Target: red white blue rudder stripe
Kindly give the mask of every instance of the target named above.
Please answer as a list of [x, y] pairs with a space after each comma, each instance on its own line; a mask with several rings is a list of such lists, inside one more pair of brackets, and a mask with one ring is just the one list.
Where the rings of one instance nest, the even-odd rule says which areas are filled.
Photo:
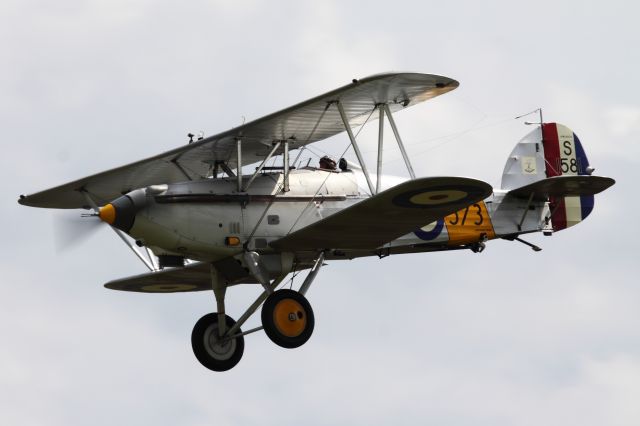
[[[588, 174], [589, 163], [581, 143], [577, 136], [566, 126], [556, 123], [544, 123], [542, 127], [543, 146], [546, 176], [550, 177], [567, 175], [572, 176]], [[553, 230], [558, 231], [574, 225], [585, 219], [592, 211], [594, 204], [594, 195], [581, 196], [551, 197], [550, 202], [551, 219]]]

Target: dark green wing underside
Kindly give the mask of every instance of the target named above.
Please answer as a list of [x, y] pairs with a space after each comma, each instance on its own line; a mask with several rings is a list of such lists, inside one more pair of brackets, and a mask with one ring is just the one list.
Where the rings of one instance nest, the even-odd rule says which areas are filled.
[[296, 251], [334, 249], [375, 249], [401, 236], [409, 233], [420, 227], [446, 216], [487, 197], [492, 193], [492, 187], [487, 183], [474, 179], [459, 177], [428, 177], [405, 182], [299, 230], [271, 243], [271, 247], [284, 251]]

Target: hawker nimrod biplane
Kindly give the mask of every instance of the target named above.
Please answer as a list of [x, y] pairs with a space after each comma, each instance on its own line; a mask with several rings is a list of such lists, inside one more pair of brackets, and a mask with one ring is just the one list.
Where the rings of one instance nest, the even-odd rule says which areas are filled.
[[[594, 195], [615, 184], [612, 178], [594, 176], [580, 141], [572, 131], [559, 123], [541, 123], [517, 144], [508, 158], [499, 190], [480, 180], [463, 177], [416, 177], [393, 117], [392, 113], [456, 89], [458, 82], [448, 77], [414, 73], [393, 73], [370, 76], [299, 104], [216, 135], [200, 139], [168, 152], [20, 198], [19, 203], [27, 206], [64, 209], [90, 209], [122, 238], [149, 269], [147, 273], [111, 281], [104, 286], [116, 290], [152, 293], [166, 293], [213, 290], [218, 311], [204, 316], [194, 326], [191, 339], [196, 359], [214, 372], [229, 370], [239, 362], [244, 352], [244, 335], [261, 330], [278, 346], [295, 349], [308, 341], [314, 328], [314, 313], [305, 295], [326, 261], [459, 249], [481, 252], [488, 240], [499, 238], [524, 242], [536, 250], [540, 248], [519, 238], [521, 234], [542, 232], [548, 235], [579, 223], [593, 211]], [[291, 161], [291, 152], [346, 131], [358, 163], [325, 159], [318, 166]], [[382, 175], [383, 131], [387, 119], [411, 178], [403, 179]], [[261, 293], [236, 322], [224, 312], [226, 288], [238, 284], [260, 284]], [[370, 119], [379, 121], [377, 168], [373, 175], [367, 168], [352, 129]], [[291, 273], [309, 270], [298, 290], [278, 288]], [[261, 307], [261, 327], [242, 332], [241, 326]]]

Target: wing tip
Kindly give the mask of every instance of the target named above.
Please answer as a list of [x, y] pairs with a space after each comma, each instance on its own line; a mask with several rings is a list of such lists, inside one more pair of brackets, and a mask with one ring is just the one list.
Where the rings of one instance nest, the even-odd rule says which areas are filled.
[[416, 79], [422, 80], [424, 79], [432, 81], [435, 88], [452, 90], [459, 87], [460, 83], [456, 79], [438, 74], [423, 73], [412, 71], [389, 71], [387, 72], [383, 72], [370, 75], [360, 78], [355, 78], [351, 80], [351, 84], [359, 84], [374, 80], [385, 78], [412, 77]]

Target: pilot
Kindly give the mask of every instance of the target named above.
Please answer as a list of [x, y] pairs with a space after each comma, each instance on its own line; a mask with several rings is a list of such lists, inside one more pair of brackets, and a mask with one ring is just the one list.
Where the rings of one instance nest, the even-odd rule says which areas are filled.
[[319, 164], [321, 169], [330, 170], [336, 170], [336, 162], [328, 156], [324, 156], [319, 160]]

